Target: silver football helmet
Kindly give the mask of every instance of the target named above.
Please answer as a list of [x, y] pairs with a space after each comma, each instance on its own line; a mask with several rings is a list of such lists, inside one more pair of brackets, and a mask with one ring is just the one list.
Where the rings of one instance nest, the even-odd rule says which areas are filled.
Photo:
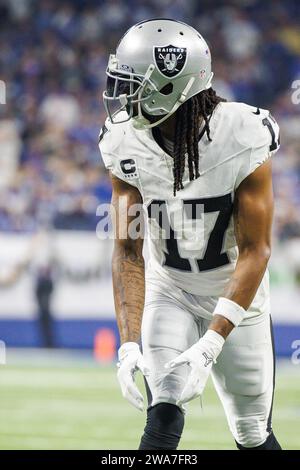
[[[136, 24], [127, 31], [118, 44], [116, 54], [110, 55], [106, 72], [107, 76], [107, 87], [103, 94], [104, 105], [110, 120], [113, 124], [126, 121], [133, 118], [134, 126], [141, 129], [150, 128], [156, 126], [168, 118], [187, 100], [201, 91], [210, 88], [213, 75], [211, 68], [211, 55], [207, 44], [201, 35], [193, 28], [181, 22], [168, 19], [153, 19]], [[162, 117], [151, 124], [143, 115], [143, 111], [151, 116], [160, 116]], [[127, 113], [119, 114], [121, 110]]]

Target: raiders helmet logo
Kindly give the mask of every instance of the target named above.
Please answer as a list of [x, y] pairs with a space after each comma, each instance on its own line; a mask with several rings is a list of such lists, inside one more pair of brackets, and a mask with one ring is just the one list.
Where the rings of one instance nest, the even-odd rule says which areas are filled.
[[186, 61], [187, 52], [186, 48], [178, 47], [171, 45], [166, 46], [154, 46], [154, 56], [155, 62], [159, 70], [164, 76], [169, 77], [173, 77], [179, 74], [183, 69], [185, 65]]

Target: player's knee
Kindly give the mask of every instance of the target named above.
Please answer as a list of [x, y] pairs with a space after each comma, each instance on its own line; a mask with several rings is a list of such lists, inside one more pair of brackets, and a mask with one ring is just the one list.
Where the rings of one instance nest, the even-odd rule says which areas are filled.
[[161, 403], [149, 408], [147, 414], [147, 421], [139, 449], [170, 449], [174, 450], [177, 448], [182, 432], [184, 424], [184, 415], [181, 409], [177, 405], [166, 403]]
[[236, 441], [238, 445], [244, 448], [251, 448], [259, 446], [268, 438], [268, 434], [265, 423], [258, 417], [240, 417], [235, 420], [233, 434]]

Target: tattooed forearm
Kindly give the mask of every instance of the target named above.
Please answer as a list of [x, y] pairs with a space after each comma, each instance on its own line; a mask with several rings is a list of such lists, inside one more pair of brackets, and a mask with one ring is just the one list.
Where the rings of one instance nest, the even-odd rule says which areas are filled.
[[141, 333], [141, 327], [145, 296], [145, 272], [143, 254], [143, 229], [138, 238], [131, 238], [130, 225], [138, 216], [134, 215], [129, 215], [130, 208], [137, 205], [141, 208], [143, 203], [141, 195], [138, 189], [111, 175], [112, 187], [113, 187], [112, 202], [115, 214], [114, 221], [115, 237], [115, 243], [112, 262], [113, 284], [115, 307], [119, 331], [122, 345], [125, 342], [139, 342]]
[[129, 341], [138, 342], [140, 338], [142, 317], [144, 305], [145, 291], [145, 279], [144, 260], [142, 254], [137, 254], [133, 251], [123, 248], [115, 247], [112, 266], [113, 270], [113, 276], [114, 296], [117, 319], [121, 340], [122, 343]]

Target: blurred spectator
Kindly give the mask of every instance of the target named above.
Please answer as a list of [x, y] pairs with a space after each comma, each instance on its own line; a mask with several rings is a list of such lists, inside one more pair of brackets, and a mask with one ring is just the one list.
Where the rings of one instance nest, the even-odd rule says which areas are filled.
[[57, 95], [53, 94], [48, 96], [42, 101], [40, 111], [41, 117], [44, 122], [45, 126], [50, 125], [54, 127], [58, 127], [58, 129], [67, 130], [77, 125], [80, 117], [80, 111], [79, 104], [75, 98], [69, 95]]
[[51, 348], [55, 346], [55, 341], [54, 336], [51, 303], [53, 292], [55, 288], [55, 274], [56, 264], [54, 244], [51, 232], [47, 227], [43, 227], [37, 233], [33, 239], [31, 249], [29, 266], [33, 275], [34, 281], [34, 291], [37, 309], [38, 319], [41, 333], [42, 345], [44, 347]]
[[19, 164], [19, 156], [21, 148], [21, 143], [16, 124], [15, 120], [11, 119], [2, 119], [0, 127], [0, 146], [1, 150], [0, 157], [0, 188], [10, 183], [16, 172]]

